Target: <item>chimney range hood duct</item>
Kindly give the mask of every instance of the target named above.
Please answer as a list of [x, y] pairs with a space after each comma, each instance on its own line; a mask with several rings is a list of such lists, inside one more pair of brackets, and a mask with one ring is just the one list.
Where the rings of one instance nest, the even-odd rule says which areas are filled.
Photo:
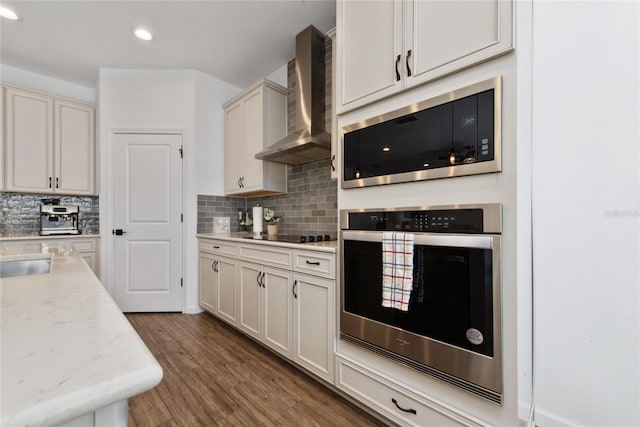
[[296, 130], [283, 139], [255, 155], [255, 158], [281, 163], [296, 165], [331, 157], [331, 135], [324, 130], [325, 69], [324, 50], [325, 36], [313, 26], [309, 26], [296, 36], [295, 74], [297, 79], [295, 90], [295, 102], [296, 106], [295, 123]]

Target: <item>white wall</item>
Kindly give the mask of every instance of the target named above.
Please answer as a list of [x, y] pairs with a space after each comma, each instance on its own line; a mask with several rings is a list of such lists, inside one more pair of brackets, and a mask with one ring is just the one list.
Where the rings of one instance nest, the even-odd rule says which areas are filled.
[[[222, 147], [223, 124], [220, 103], [239, 91], [239, 89], [194, 70], [137, 70], [101, 69], [99, 78], [98, 125], [99, 150], [101, 154], [101, 234], [107, 237], [112, 226], [112, 214], [108, 207], [113, 205], [110, 172], [112, 168], [112, 154], [109, 145], [109, 135], [112, 130], [181, 131], [185, 133], [184, 188], [183, 200], [184, 206], [184, 312], [200, 312], [197, 298], [198, 290], [198, 250], [196, 237], [197, 217], [197, 195], [200, 190], [214, 192], [221, 188], [222, 172], [215, 170], [211, 171], [211, 161], [216, 161], [216, 150]], [[103, 263], [102, 279], [108, 290], [112, 291], [112, 274], [111, 239], [105, 238], [102, 243]]]
[[5, 84], [47, 93], [51, 95], [67, 98], [92, 104], [96, 104], [96, 89], [61, 80], [4, 64], [0, 64], [0, 81]]
[[539, 426], [577, 425], [636, 426], [640, 424], [640, 293], [640, 142], [640, 66], [640, 7], [638, 2], [556, 2], [538, 1], [533, 6], [533, 103], [532, 128], [533, 166], [534, 292], [535, 328], [534, 355], [536, 422]]

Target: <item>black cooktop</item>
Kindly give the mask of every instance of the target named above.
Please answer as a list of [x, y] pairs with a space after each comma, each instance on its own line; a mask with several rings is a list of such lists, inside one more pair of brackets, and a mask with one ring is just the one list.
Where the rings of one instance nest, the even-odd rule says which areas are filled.
[[290, 243], [308, 243], [326, 241], [337, 240], [329, 234], [310, 234], [312, 233], [304, 235], [274, 235], [262, 234], [259, 236], [249, 236], [243, 237], [247, 239], [272, 241]]

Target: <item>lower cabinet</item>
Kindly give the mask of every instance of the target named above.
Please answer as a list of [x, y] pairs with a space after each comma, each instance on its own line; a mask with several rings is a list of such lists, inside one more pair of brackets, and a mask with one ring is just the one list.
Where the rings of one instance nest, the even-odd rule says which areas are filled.
[[334, 305], [335, 295], [335, 281], [304, 274], [295, 273], [294, 278], [294, 319], [295, 329], [294, 334], [295, 340], [294, 361], [320, 377], [327, 379], [333, 378], [334, 368], [335, 328], [335, 309]]
[[337, 355], [337, 369], [336, 386], [364, 404], [372, 408], [394, 422], [402, 426], [478, 426], [482, 425], [466, 418], [435, 402], [430, 402], [421, 396], [386, 377], [350, 359]]
[[239, 276], [240, 310], [238, 326], [243, 331], [262, 342], [271, 348], [289, 358], [293, 357], [292, 344], [293, 339], [292, 304], [293, 272], [253, 263], [241, 263]]
[[236, 243], [231, 240], [218, 241], [210, 239], [200, 238], [200, 305], [206, 310], [233, 325], [243, 332], [330, 383], [334, 383], [335, 330], [335, 253], [301, 250], [258, 244]]

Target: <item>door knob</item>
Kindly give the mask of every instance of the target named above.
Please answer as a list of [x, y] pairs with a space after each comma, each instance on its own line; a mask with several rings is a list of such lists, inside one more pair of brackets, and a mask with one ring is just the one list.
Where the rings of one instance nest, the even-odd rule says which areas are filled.
[[113, 235], [120, 236], [127, 233], [127, 232], [121, 229], [113, 229], [112, 232]]

